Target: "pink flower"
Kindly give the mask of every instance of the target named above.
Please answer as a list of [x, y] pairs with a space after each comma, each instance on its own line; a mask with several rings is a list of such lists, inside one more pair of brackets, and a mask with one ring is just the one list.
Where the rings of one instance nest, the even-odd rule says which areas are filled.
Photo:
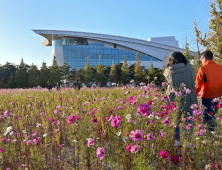
[[32, 134], [34, 136], [35, 136], [39, 133], [37, 131]]
[[165, 134], [167, 133], [165, 133], [161, 131], [160, 131], [159, 135], [161, 138], [167, 135]]
[[49, 118], [48, 121], [53, 121], [54, 119], [53, 118]]
[[162, 157], [161, 158], [165, 159], [169, 157], [168, 153], [166, 152], [168, 151], [163, 150], [158, 154]]
[[94, 143], [94, 140], [90, 138], [89, 137], [87, 145], [88, 147], [92, 147]]
[[122, 120], [120, 116], [116, 115], [118, 116], [116, 116], [112, 119], [111, 124], [114, 128], [118, 128], [119, 125]]
[[78, 120], [82, 117], [80, 116], [78, 116], [77, 115], [76, 120]]
[[144, 132], [143, 134], [140, 130], [134, 130], [136, 131], [131, 131], [131, 134], [133, 134], [128, 136], [135, 142], [136, 141], [138, 141], [138, 142], [142, 140], [144, 136]]
[[151, 107], [146, 103], [145, 103], [141, 105], [137, 108], [138, 113], [141, 113], [142, 116], [149, 116], [150, 115]]
[[193, 110], [197, 110], [198, 109], [198, 105], [196, 104], [192, 104], [190, 108]]
[[100, 147], [98, 147], [96, 151], [97, 158], [100, 158], [100, 160], [104, 159], [105, 155], [105, 149]]
[[26, 145], [30, 145], [28, 144], [32, 141], [30, 139], [27, 143], [26, 141]]
[[3, 137], [2, 140], [3, 141], [5, 142], [6, 141], [6, 137]]
[[135, 145], [131, 147], [130, 151], [131, 153], [135, 153], [139, 151], [140, 151], [140, 146], [139, 145]]
[[33, 139], [33, 145], [36, 145], [39, 140], [39, 138], [35, 137], [37, 138]]
[[188, 89], [187, 88], [185, 92], [188, 94], [192, 93], [190, 92], [192, 91]]
[[70, 115], [67, 120], [67, 122], [70, 126], [71, 125], [75, 122], [75, 116], [74, 115]]
[[154, 141], [155, 139], [155, 138], [150, 132], [147, 136], [147, 140], [151, 140]]
[[0, 153], [4, 151], [2, 150], [4, 149], [0, 148]]
[[199, 116], [203, 113], [201, 111], [197, 110], [193, 110], [193, 115], [195, 116]]
[[31, 104], [30, 105], [29, 103], [28, 108], [31, 108]]
[[130, 152], [131, 148], [133, 145], [133, 143], [132, 143], [126, 147], [127, 152]]
[[177, 157], [176, 155], [171, 157], [171, 162], [173, 162], [176, 166], [179, 162], [180, 163], [179, 157]]

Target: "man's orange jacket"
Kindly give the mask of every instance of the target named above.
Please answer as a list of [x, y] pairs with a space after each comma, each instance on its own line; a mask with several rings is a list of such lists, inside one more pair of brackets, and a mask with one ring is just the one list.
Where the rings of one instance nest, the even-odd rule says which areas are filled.
[[214, 98], [222, 96], [222, 66], [221, 66], [217, 64], [212, 60], [207, 60], [209, 61], [205, 62], [203, 66], [199, 68], [198, 73], [196, 79], [196, 88], [195, 92], [197, 96], [200, 91], [201, 91], [201, 97], [204, 98]]

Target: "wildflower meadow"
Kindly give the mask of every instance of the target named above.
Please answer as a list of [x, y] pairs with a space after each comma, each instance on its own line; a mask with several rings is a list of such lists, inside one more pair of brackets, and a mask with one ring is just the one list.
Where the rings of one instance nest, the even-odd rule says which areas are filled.
[[[154, 84], [145, 85], [145, 83], [141, 83], [139, 87], [134, 87], [129, 84], [123, 87], [97, 88], [82, 88], [78, 91], [74, 91], [73, 88], [64, 88], [57, 92], [54, 88], [51, 92], [46, 89], [0, 89], [0, 169], [17, 169], [21, 170], [36, 169], [42, 170], [49, 169], [63, 170], [68, 169], [119, 169], [128, 170], [133, 169], [137, 170], [156, 169], [181, 169], [185, 170], [192, 169], [221, 169], [220, 160], [222, 160], [221, 147], [222, 136], [221, 131], [222, 114], [220, 109], [222, 105], [220, 98], [213, 99], [218, 103], [214, 109], [219, 109], [216, 119], [216, 132], [210, 132], [206, 126], [202, 122], [202, 109], [199, 103], [194, 103], [191, 107], [193, 111], [193, 115], [186, 116], [182, 115], [180, 123], [177, 119], [177, 115], [179, 111], [180, 99], [189, 95], [190, 91], [185, 85], [181, 85], [180, 89], [175, 89], [171, 91], [176, 97], [175, 102], [168, 103], [166, 93], [166, 83], [162, 83], [162, 87], [158, 87]], [[181, 146], [175, 146], [175, 128], [180, 127]]]

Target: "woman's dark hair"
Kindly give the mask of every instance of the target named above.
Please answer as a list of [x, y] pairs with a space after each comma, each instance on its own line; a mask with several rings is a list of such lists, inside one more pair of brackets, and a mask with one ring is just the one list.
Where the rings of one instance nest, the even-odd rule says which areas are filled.
[[184, 63], [186, 65], [188, 62], [184, 55], [180, 52], [174, 52], [170, 57], [168, 61], [167, 67], [171, 66], [175, 64]]

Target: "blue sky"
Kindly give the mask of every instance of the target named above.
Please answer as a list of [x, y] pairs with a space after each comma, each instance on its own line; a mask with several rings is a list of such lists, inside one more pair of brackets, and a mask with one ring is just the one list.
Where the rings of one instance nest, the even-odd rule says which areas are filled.
[[30, 65], [33, 63], [39, 67], [41, 66], [43, 59], [49, 67], [52, 63], [52, 47], [46, 47], [41, 44], [44, 40], [44, 38], [34, 33], [31, 29], [45, 29], [78, 31], [118, 35], [146, 40], [151, 37], [170, 36], [175, 36], [179, 42], [179, 46], [183, 47], [187, 36], [192, 49], [195, 49], [195, 45], [193, 27], [193, 22], [195, 17], [200, 28], [203, 32], [208, 30], [208, 23], [210, 16], [207, 11], [209, 8], [209, 2], [205, 0], [36, 0], [0, 0], [0, 64], [4, 65], [6, 61], [16, 64], [20, 63], [22, 57], [25, 63]]

